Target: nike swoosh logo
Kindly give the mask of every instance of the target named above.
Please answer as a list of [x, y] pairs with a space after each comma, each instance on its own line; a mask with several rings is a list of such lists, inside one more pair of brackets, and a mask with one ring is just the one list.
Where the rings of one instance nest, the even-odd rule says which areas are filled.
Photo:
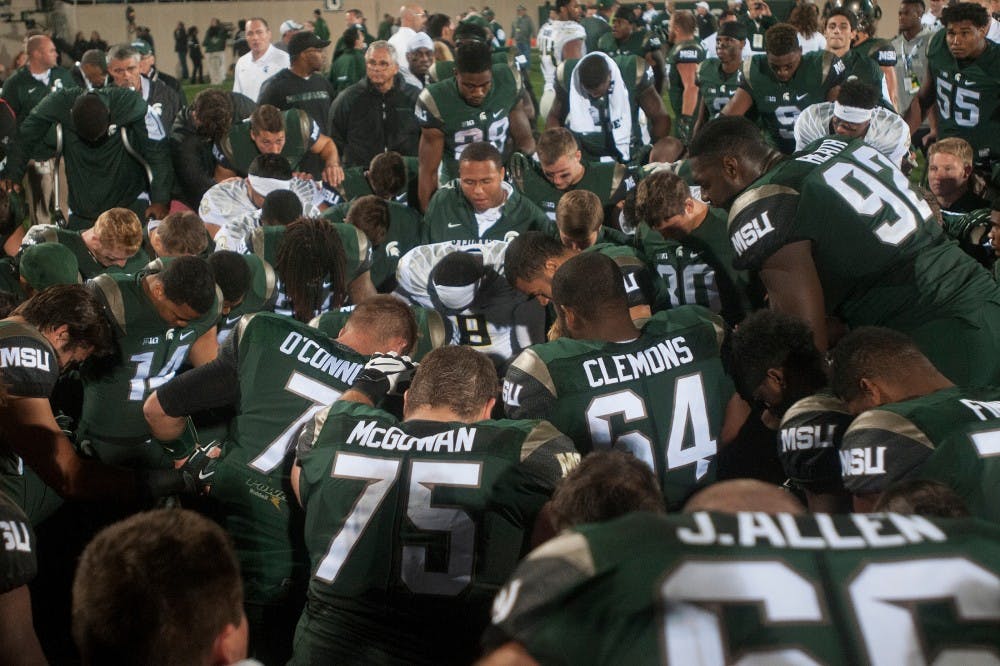
[[34, 94], [35, 91], [38, 90], [38, 87], [33, 87], [35, 88], [30, 88], [28, 89], [28, 93], [29, 95]]
[[203, 481], [212, 477], [214, 473], [215, 472], [212, 472], [207, 474], [206, 475], [204, 470], [199, 470], [198, 475], [198, 479]]
[[457, 228], [462, 226], [461, 223], [448, 223], [447, 228]]
[[228, 317], [226, 317], [225, 321], [225, 325], [227, 326], [231, 326], [237, 322], [238, 322], [242, 315], [236, 315], [238, 316], [232, 318]]
[[499, 118], [504, 112], [505, 111], [501, 110], [493, 114], [493, 118]]
[[808, 93], [804, 93], [806, 94], [798, 95], [796, 97], [796, 101], [801, 101], [807, 97], [808, 95]]
[[196, 332], [192, 330], [190, 330], [179, 334], [179, 340], [183, 340], [190, 335], [194, 334]]

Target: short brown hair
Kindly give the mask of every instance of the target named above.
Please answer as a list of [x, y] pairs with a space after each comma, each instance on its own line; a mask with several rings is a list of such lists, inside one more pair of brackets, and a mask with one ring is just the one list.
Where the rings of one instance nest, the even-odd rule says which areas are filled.
[[373, 192], [377, 196], [388, 199], [397, 195], [407, 184], [407, 168], [402, 156], [396, 151], [387, 151], [378, 154], [370, 162], [368, 172], [368, 180]]
[[346, 217], [345, 222], [354, 226], [364, 233], [372, 245], [380, 245], [385, 239], [390, 223], [389, 207], [386, 200], [374, 195], [365, 195], [355, 200], [351, 205]]
[[959, 159], [963, 166], [973, 166], [973, 148], [966, 140], [958, 137], [949, 137], [937, 141], [932, 144], [928, 150], [927, 158], [928, 164], [935, 153], [942, 153], [952, 155]]
[[398, 298], [387, 294], [381, 294], [366, 299], [355, 308], [344, 327], [356, 328], [372, 341], [375, 346], [387, 346], [395, 338], [401, 338], [407, 341], [408, 345], [404, 353], [410, 353], [419, 338], [417, 322], [411, 308]]
[[137, 215], [128, 208], [116, 207], [108, 210], [100, 214], [93, 225], [93, 231], [104, 248], [120, 248], [134, 255], [140, 247], [143, 237], [142, 225]]
[[216, 637], [229, 625], [239, 626], [243, 622], [242, 589], [239, 566], [228, 536], [218, 525], [192, 511], [180, 509], [157, 509], [132, 516], [103, 530], [85, 547], [73, 583], [72, 632], [84, 664], [104, 663], [158, 665], [207, 663]]
[[685, 34], [692, 34], [696, 32], [697, 28], [697, 22], [693, 13], [691, 10], [676, 10], [670, 19], [671, 26]]
[[563, 194], [557, 205], [556, 212], [556, 224], [560, 232], [570, 239], [577, 240], [586, 239], [589, 235], [602, 226], [604, 217], [602, 204], [599, 197], [593, 192], [586, 190], [573, 190]]
[[11, 314], [23, 317], [28, 323], [42, 332], [67, 325], [69, 338], [66, 350], [71, 350], [88, 347], [92, 349], [95, 356], [109, 355], [113, 347], [113, 336], [109, 320], [105, 315], [103, 306], [83, 285], [55, 285], [41, 291], [17, 307]]
[[583, 458], [582, 462], [565, 477], [555, 491], [552, 498], [552, 511], [556, 527], [561, 530], [578, 524], [606, 521], [634, 511], [665, 512], [663, 496], [659, 483], [649, 466], [630, 453], [616, 450], [594, 451]]
[[577, 141], [571, 131], [563, 127], [546, 129], [540, 136], [536, 145], [536, 149], [540, 163], [548, 165], [554, 163], [562, 156], [571, 155], [579, 149]]
[[200, 255], [207, 248], [209, 238], [203, 222], [198, 215], [190, 211], [169, 213], [153, 231], [158, 235], [166, 256]]
[[406, 395], [407, 413], [419, 406], [447, 407], [464, 418], [472, 417], [491, 399], [496, 397], [499, 383], [495, 367], [488, 357], [468, 347], [460, 346], [446, 346], [434, 350], [424, 357], [416, 372], [411, 386]]
[[285, 126], [284, 113], [273, 105], [263, 104], [253, 111], [250, 117], [251, 132], [255, 134], [262, 132], [285, 132]]
[[639, 221], [645, 222], [654, 228], [662, 221], [683, 213], [685, 202], [691, 195], [688, 185], [677, 175], [669, 171], [664, 170], [655, 173], [642, 180], [636, 189], [635, 210]]

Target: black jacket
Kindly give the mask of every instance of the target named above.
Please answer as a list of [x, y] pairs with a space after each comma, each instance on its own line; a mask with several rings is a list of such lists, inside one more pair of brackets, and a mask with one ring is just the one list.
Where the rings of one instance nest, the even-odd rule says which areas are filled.
[[[199, 135], [191, 119], [190, 107], [187, 107], [176, 116], [170, 139], [171, 156], [175, 170], [174, 197], [196, 211], [205, 192], [215, 184], [214, 177], [216, 161], [212, 153], [213, 143], [212, 139]], [[233, 106], [232, 124], [238, 124], [251, 115], [255, 107], [253, 101], [238, 93], [230, 93]]]
[[331, 105], [329, 135], [336, 143], [344, 167], [362, 166], [367, 167], [374, 156], [389, 149], [408, 156], [417, 156], [420, 132], [414, 112], [416, 101], [420, 90], [404, 81], [402, 75], [397, 74], [392, 88], [384, 94], [374, 89], [366, 77], [341, 92]]

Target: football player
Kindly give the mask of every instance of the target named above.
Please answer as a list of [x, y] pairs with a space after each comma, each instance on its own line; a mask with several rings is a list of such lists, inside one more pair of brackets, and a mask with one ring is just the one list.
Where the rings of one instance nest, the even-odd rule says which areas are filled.
[[955, 136], [965, 139], [975, 149], [974, 162], [978, 168], [992, 169], [1000, 157], [1000, 45], [986, 39], [990, 17], [985, 8], [973, 2], [962, 2], [942, 9], [941, 16], [946, 27], [935, 34], [928, 46], [928, 72], [910, 109], [908, 120], [911, 130], [915, 131], [931, 105], [936, 103], [938, 118], [938, 136], [942, 138]]
[[479, 653], [479, 638], [488, 623], [490, 600], [528, 546], [536, 518], [558, 482], [580, 459], [571, 441], [545, 420], [490, 421], [498, 383], [493, 364], [484, 356], [464, 346], [438, 348], [425, 357], [404, 395], [403, 420], [375, 407], [386, 393], [400, 393], [413, 364], [389, 357], [373, 358], [339, 402], [318, 413], [299, 439], [292, 483], [306, 511], [305, 536], [313, 565], [306, 606], [298, 625], [292, 664], [339, 663], [360, 658], [367, 662], [421, 664], [472, 663]]
[[[722, 320], [703, 308], [692, 305], [655, 314], [640, 331], [630, 316], [622, 273], [610, 256], [588, 251], [567, 260], [554, 274], [551, 293], [562, 338], [529, 348], [514, 360], [504, 380], [503, 394], [505, 413], [513, 419], [545, 416], [570, 436], [584, 455], [592, 450], [615, 448], [630, 451], [653, 469], [659, 479], [668, 509], [679, 507], [695, 489], [714, 481], [717, 446], [730, 436], [722, 431], [728, 403], [739, 401], [721, 363]], [[653, 405], [671, 405], [667, 410]]]
[[794, 149], [794, 123], [801, 111], [812, 104], [835, 100], [840, 83], [845, 79], [845, 65], [830, 51], [814, 51], [803, 55], [798, 42], [798, 31], [789, 24], [778, 24], [767, 30], [767, 53], [754, 56], [743, 63], [743, 80], [740, 87], [722, 111], [722, 115], [741, 116], [755, 108], [770, 140], [782, 153], [791, 153]]
[[456, 49], [456, 72], [454, 77], [431, 85], [421, 91], [415, 111], [421, 130], [419, 146], [419, 198], [422, 209], [426, 210], [432, 195], [438, 186], [438, 171], [443, 162], [443, 175], [445, 182], [458, 176], [457, 166], [462, 152], [470, 143], [489, 141], [502, 155], [508, 148], [508, 137], [512, 140], [514, 148], [531, 155], [535, 149], [531, 128], [521, 102], [520, 80], [507, 65], [493, 65], [490, 45], [482, 42], [466, 39]]
[[219, 505], [223, 525], [232, 536], [241, 565], [247, 614], [251, 621], [252, 654], [266, 663], [284, 663], [290, 654], [294, 623], [301, 608], [309, 561], [295, 528], [301, 529], [301, 512], [291, 499], [288, 468], [295, 435], [319, 410], [335, 402], [349, 387], [373, 352], [408, 353], [416, 338], [416, 325], [407, 305], [389, 296], [379, 296], [358, 306], [336, 340], [289, 318], [269, 313], [244, 316], [214, 362], [183, 374], [153, 392], [146, 401], [144, 413], [155, 436], [170, 440], [183, 430], [186, 416], [203, 410], [231, 406], [238, 409], [225, 437], [210, 494]]
[[1000, 380], [1000, 323], [1000, 292], [987, 273], [955, 244], [943, 242], [942, 231], [928, 205], [889, 158], [862, 141], [830, 137], [813, 144], [795, 157], [786, 159], [762, 140], [757, 127], [745, 118], [724, 117], [708, 123], [691, 145], [692, 173], [701, 190], [701, 197], [715, 206], [729, 208], [729, 235], [736, 253], [734, 267], [759, 272], [772, 309], [796, 315], [808, 322], [821, 352], [830, 346], [826, 317], [832, 314], [852, 328], [863, 325], [887, 326], [909, 333], [947, 377], [958, 383], [990, 384]]
[[965, 499], [974, 515], [996, 521], [1000, 516], [997, 504], [1000, 469], [993, 458], [1000, 448], [1000, 388], [957, 386], [941, 373], [904, 333], [877, 327], [858, 327], [842, 339], [832, 353], [832, 388], [856, 417], [844, 434], [839, 450], [844, 485], [853, 496], [855, 511], [871, 511], [880, 493], [896, 482], [911, 478], [933, 478], [946, 483]]

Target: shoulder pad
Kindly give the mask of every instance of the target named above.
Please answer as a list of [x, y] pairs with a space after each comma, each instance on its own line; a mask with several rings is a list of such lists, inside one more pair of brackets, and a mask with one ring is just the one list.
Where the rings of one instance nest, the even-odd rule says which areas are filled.
[[756, 270], [767, 258], [783, 245], [794, 224], [799, 194], [795, 189], [784, 185], [767, 184], [742, 193], [733, 203], [729, 216], [729, 236], [736, 254], [733, 266], [738, 269], [751, 268]]
[[300, 134], [303, 141], [303, 145], [307, 144], [311, 134], [312, 126], [313, 121], [309, 115], [304, 111], [300, 109], [291, 109], [288, 113], [293, 114], [293, 116], [297, 121], [300, 130]]
[[429, 337], [428, 343], [430, 350], [436, 349], [444, 345], [447, 340], [447, 329], [443, 317], [437, 310], [425, 308], [426, 316], [426, 324]]
[[22, 246], [27, 245], [41, 244], [46, 242], [59, 243], [58, 234], [58, 227], [54, 225], [35, 225], [28, 230], [22, 243]]
[[242, 316], [234, 328], [232, 335], [236, 348], [238, 348], [247, 329], [258, 313], [251, 313]]
[[546, 364], [533, 349], [529, 348], [517, 356], [510, 366], [510, 368], [516, 368], [537, 381], [550, 392], [553, 397], [558, 397], [557, 390], [554, 381]]
[[442, 114], [433, 92], [437, 85], [446, 85], [447, 81], [439, 84], [433, 84], [423, 89], [418, 96], [418, 109], [421, 105], [426, 111], [426, 112], [438, 120], [443, 122]]
[[101, 274], [85, 283], [88, 289], [105, 304], [108, 313], [116, 325], [120, 328], [123, 333], [127, 334], [124, 297], [116, 280], [109, 274]]
[[845, 434], [845, 447], [847, 438], [858, 436], [860, 432], [867, 430], [880, 430], [893, 433], [919, 444], [929, 449], [935, 449], [934, 445], [925, 433], [921, 430], [910, 420], [904, 416], [894, 411], [876, 408], [862, 413], [856, 417]]
[[249, 239], [251, 249], [256, 256], [260, 258], [263, 263], [267, 264], [265, 257], [265, 227], [261, 226], [254, 229], [251, 233]]

